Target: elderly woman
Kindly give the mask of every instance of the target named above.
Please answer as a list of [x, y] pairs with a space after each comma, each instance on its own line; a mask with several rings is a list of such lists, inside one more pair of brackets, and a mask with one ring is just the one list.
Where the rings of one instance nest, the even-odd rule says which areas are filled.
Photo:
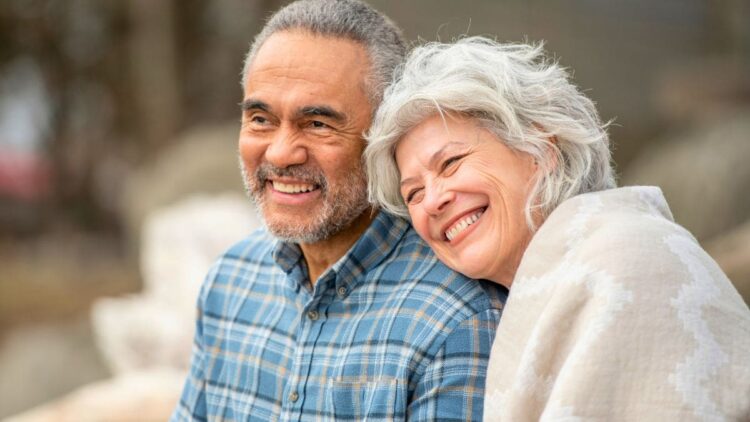
[[497, 43], [486, 38], [467, 38], [452, 44], [433, 43], [415, 49], [385, 97], [368, 136], [370, 143], [366, 152], [371, 199], [384, 210], [410, 219], [416, 230], [447, 265], [471, 277], [491, 280], [510, 288], [510, 296], [495, 338], [487, 380], [485, 419], [515, 421], [546, 419], [649, 420], [750, 420], [750, 311], [724, 274], [687, 231], [675, 224], [661, 191], [654, 187], [616, 188], [611, 164], [608, 136], [592, 102], [571, 83], [565, 69], [544, 58], [541, 46]]

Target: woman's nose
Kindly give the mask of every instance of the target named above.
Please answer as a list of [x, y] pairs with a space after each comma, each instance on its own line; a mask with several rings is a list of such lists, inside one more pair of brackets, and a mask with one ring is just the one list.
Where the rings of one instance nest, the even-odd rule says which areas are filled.
[[304, 164], [307, 160], [307, 150], [303, 143], [299, 140], [294, 132], [288, 129], [282, 129], [280, 128], [268, 145], [265, 152], [265, 157], [266, 161], [275, 166], [281, 168], [285, 168], [293, 165]]
[[438, 186], [433, 186], [431, 187], [425, 187], [425, 195], [423, 203], [426, 212], [431, 215], [437, 215], [444, 211], [448, 204], [449, 204], [455, 199], [455, 194], [452, 190], [443, 188]]

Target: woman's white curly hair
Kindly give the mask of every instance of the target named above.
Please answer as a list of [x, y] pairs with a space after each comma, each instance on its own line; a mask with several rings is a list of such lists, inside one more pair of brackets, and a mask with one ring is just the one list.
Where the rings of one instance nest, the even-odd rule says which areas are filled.
[[616, 187], [605, 123], [601, 121], [593, 102], [571, 83], [568, 72], [557, 63], [546, 59], [542, 44], [502, 43], [483, 37], [468, 37], [453, 43], [431, 43], [415, 48], [400, 67], [377, 112], [367, 136], [369, 144], [365, 153], [371, 202], [394, 214], [408, 218], [407, 208], [399, 191], [400, 176], [395, 159], [395, 147], [405, 134], [428, 117], [453, 113], [468, 116], [495, 135], [510, 148], [530, 154], [538, 161], [540, 171], [526, 205], [526, 217], [530, 227], [535, 228], [532, 216], [535, 212], [545, 217], [563, 201], [578, 194]]

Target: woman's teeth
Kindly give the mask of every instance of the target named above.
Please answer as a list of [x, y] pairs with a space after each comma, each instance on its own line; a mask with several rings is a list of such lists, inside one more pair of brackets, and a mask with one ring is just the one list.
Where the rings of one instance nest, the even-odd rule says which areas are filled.
[[274, 189], [280, 192], [287, 193], [300, 193], [309, 192], [315, 189], [315, 186], [311, 184], [287, 184], [275, 181], [273, 181], [272, 184]]
[[484, 210], [483, 209], [477, 211], [477, 212], [460, 220], [456, 223], [449, 229], [445, 233], [446, 238], [450, 241], [463, 231], [468, 227], [477, 221], [482, 214], [483, 214]]

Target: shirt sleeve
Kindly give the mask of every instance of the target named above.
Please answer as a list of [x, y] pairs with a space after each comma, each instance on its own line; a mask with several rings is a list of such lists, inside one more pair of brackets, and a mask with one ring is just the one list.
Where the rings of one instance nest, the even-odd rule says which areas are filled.
[[432, 362], [428, 365], [419, 379], [412, 399], [408, 406], [408, 420], [413, 421], [481, 421], [483, 414], [484, 394], [487, 366], [496, 328], [500, 318], [500, 310], [489, 309], [478, 313], [459, 323], [445, 339]]
[[203, 311], [208, 290], [209, 282], [212, 278], [214, 271], [212, 270], [207, 277], [198, 299], [196, 324], [190, 367], [188, 375], [183, 388], [182, 394], [170, 419], [170, 422], [195, 421], [206, 421], [208, 417], [205, 397], [206, 375], [205, 369], [206, 365], [205, 350], [203, 334]]

